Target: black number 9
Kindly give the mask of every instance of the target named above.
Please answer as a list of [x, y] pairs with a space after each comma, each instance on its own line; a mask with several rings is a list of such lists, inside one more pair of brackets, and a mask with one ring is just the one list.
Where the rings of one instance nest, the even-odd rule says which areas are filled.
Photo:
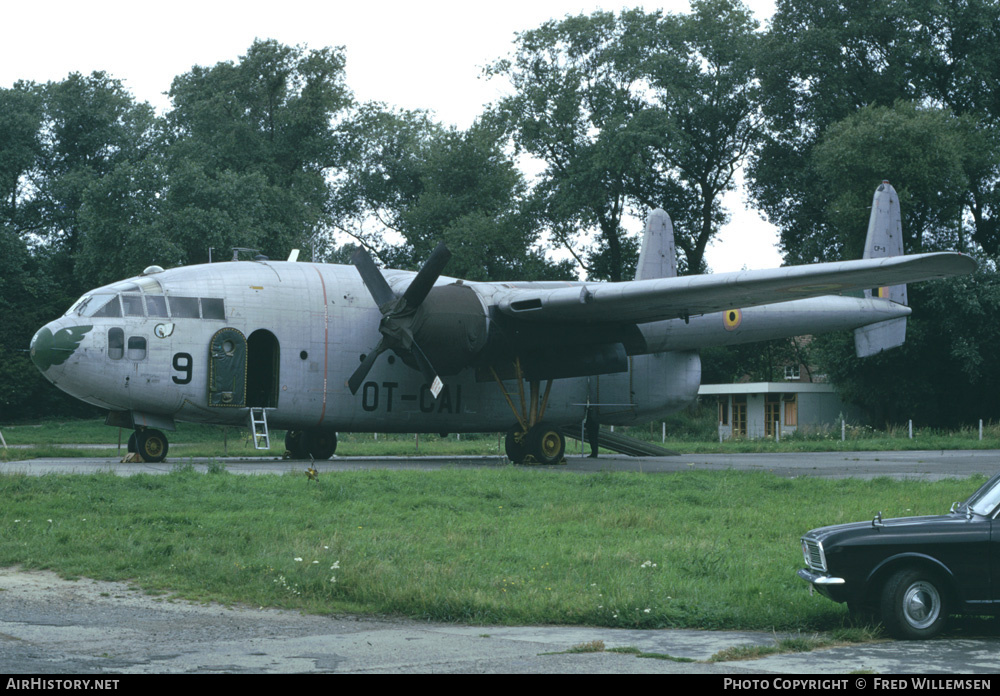
[[184, 375], [184, 377], [172, 376], [172, 381], [177, 384], [187, 384], [191, 382], [192, 376], [192, 358], [190, 354], [184, 353], [178, 353], [173, 356], [172, 364], [174, 369]]

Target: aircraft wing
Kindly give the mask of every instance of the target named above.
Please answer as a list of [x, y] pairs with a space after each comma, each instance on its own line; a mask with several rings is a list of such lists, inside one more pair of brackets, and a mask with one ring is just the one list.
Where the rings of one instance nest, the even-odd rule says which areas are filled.
[[643, 323], [800, 299], [967, 274], [975, 271], [976, 263], [970, 256], [952, 252], [943, 252], [726, 273], [609, 283], [592, 283], [574, 287], [535, 289], [525, 287], [513, 288], [496, 298], [499, 309], [506, 314], [526, 321]]

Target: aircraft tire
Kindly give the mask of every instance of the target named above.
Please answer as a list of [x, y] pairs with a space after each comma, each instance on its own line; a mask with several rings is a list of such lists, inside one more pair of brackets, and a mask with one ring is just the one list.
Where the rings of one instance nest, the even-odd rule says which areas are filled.
[[127, 453], [134, 453], [137, 451], [136, 442], [136, 433], [137, 432], [133, 431], [128, 440], [127, 445]]
[[150, 429], [144, 429], [135, 433], [136, 441], [136, 451], [144, 462], [155, 463], [162, 462], [166, 457], [168, 450], [168, 444], [166, 436], [160, 430]]
[[523, 463], [528, 453], [525, 436], [521, 434], [520, 428], [516, 426], [507, 431], [505, 442], [505, 452], [508, 458], [512, 463], [519, 464]]
[[528, 453], [540, 464], [547, 465], [558, 464], [563, 460], [565, 452], [565, 439], [561, 432], [550, 423], [542, 422], [530, 428], [525, 438]]
[[317, 460], [327, 460], [335, 453], [338, 441], [336, 432], [332, 431], [318, 430], [310, 430], [304, 432], [302, 437], [303, 441], [303, 446], [310, 456]]
[[291, 459], [307, 459], [310, 453], [306, 447], [304, 433], [301, 431], [294, 431], [290, 430], [286, 432], [284, 444], [287, 451]]

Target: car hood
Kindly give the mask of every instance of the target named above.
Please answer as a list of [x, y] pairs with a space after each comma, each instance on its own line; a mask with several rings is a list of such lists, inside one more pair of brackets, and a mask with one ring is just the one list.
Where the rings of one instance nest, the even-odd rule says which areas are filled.
[[944, 515], [904, 517], [900, 518], [889, 518], [874, 524], [871, 520], [863, 522], [854, 522], [817, 528], [809, 531], [803, 536], [820, 541], [825, 543], [835, 539], [843, 539], [865, 535], [889, 533], [896, 535], [911, 532], [925, 532], [933, 528], [947, 529], [957, 525], [963, 525], [969, 521], [964, 514], [948, 514]]

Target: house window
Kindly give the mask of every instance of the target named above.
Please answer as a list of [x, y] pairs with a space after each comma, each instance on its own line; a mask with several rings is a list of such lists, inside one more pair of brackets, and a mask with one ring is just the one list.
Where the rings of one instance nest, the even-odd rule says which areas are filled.
[[785, 366], [784, 371], [785, 375], [784, 377], [786, 381], [799, 381], [801, 378], [801, 372], [800, 365], [789, 365]]
[[797, 394], [784, 394], [784, 407], [785, 405], [784, 422], [785, 426], [797, 426]]

